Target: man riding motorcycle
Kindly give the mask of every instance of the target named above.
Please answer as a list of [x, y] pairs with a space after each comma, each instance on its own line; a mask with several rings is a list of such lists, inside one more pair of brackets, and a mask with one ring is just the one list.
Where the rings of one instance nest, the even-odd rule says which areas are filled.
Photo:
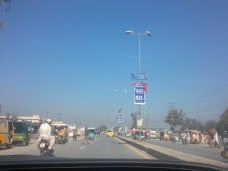
[[182, 143], [184, 144], [188, 144], [187, 134], [186, 133], [182, 131], [181, 135]]
[[48, 149], [50, 150], [50, 155], [53, 156], [54, 148], [55, 140], [55, 136], [56, 132], [54, 128], [54, 127], [51, 126], [52, 122], [51, 119], [47, 119], [46, 122], [47, 123], [42, 124], [39, 129], [38, 134], [39, 134], [39, 138], [37, 144], [38, 142], [38, 149], [40, 144], [40, 143], [42, 139], [44, 139], [48, 141], [49, 143]]

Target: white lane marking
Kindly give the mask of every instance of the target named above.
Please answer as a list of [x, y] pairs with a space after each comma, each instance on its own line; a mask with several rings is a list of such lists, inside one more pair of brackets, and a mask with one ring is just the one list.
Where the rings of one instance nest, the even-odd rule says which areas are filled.
[[84, 146], [79, 149], [81, 150], [85, 148], [86, 147]]

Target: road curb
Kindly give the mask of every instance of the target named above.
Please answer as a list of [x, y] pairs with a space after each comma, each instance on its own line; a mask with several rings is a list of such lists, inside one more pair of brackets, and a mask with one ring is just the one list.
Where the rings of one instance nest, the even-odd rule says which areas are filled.
[[177, 161], [184, 161], [182, 160], [181, 160], [170, 155], [165, 154], [157, 151], [151, 148], [145, 146], [137, 142], [131, 141], [126, 139], [119, 136], [114, 136], [117, 138], [121, 139], [121, 140], [126, 142], [131, 145], [139, 149], [144, 151], [148, 154], [158, 159], [159, 160], [166, 160], [170, 161], [170, 160], [174, 161], [172, 160]]
[[219, 168], [227, 169], [228, 167], [228, 163], [210, 159], [204, 157], [193, 155], [179, 151], [177, 151], [163, 147], [161, 147], [151, 144], [149, 144], [145, 142], [138, 142], [134, 140], [123, 137], [118, 136], [116, 135], [115, 137], [122, 140], [135, 147], [145, 151], [146, 152], [150, 155], [156, 158], [161, 160], [174, 161], [182, 161], [196, 163], [207, 165], [215, 166]]

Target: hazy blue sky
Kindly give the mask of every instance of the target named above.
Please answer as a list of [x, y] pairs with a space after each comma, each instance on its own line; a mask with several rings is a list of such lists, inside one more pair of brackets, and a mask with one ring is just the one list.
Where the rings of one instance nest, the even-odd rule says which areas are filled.
[[[39, 114], [48, 115], [55, 120], [60, 112], [64, 120], [68, 122], [87, 122], [90, 126], [102, 123], [113, 124], [116, 111], [119, 104], [123, 107], [124, 123], [129, 124], [130, 114], [137, 111], [137, 107], [133, 102], [133, 88], [131, 84], [136, 81], [130, 80], [130, 73], [138, 70], [138, 37], [134, 35], [125, 35], [125, 31], [130, 29], [136, 32], [144, 33], [147, 29], [152, 33], [152, 37], [142, 36], [141, 41], [141, 70], [149, 74], [149, 89], [146, 99], [146, 105], [142, 107], [142, 119], [149, 117], [149, 124], [153, 127], [167, 127], [163, 122], [168, 109], [169, 103], [174, 103], [177, 109], [183, 109], [187, 116], [204, 121], [208, 119], [218, 119], [220, 115], [228, 104], [228, 19], [227, 0], [145, 0], [136, 1], [114, 0], [109, 1], [105, 0], [70, 0], [66, 1], [58, 0], [26, 0], [12, 1], [9, 12], [0, 11], [0, 16], [4, 23], [4, 30], [0, 30], [0, 100], [3, 115], [7, 112], [16, 113], [23, 115]], [[114, 89], [127, 90], [127, 93], [115, 92]]]

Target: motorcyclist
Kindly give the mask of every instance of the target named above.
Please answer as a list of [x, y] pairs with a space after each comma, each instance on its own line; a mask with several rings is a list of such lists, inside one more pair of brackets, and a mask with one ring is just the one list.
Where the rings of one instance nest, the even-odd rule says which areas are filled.
[[183, 145], [184, 144], [188, 143], [187, 142], [186, 139], [187, 141], [187, 137], [186, 132], [185, 134], [182, 130], [181, 136]]
[[42, 139], [44, 139], [48, 141], [49, 142], [49, 146], [48, 147], [52, 156], [53, 156], [54, 148], [55, 140], [55, 136], [56, 132], [54, 127], [52, 125], [51, 127], [52, 121], [51, 119], [47, 119], [45, 124], [44, 122], [40, 127], [38, 132], [39, 136], [38, 143], [38, 148], [41, 140]]

